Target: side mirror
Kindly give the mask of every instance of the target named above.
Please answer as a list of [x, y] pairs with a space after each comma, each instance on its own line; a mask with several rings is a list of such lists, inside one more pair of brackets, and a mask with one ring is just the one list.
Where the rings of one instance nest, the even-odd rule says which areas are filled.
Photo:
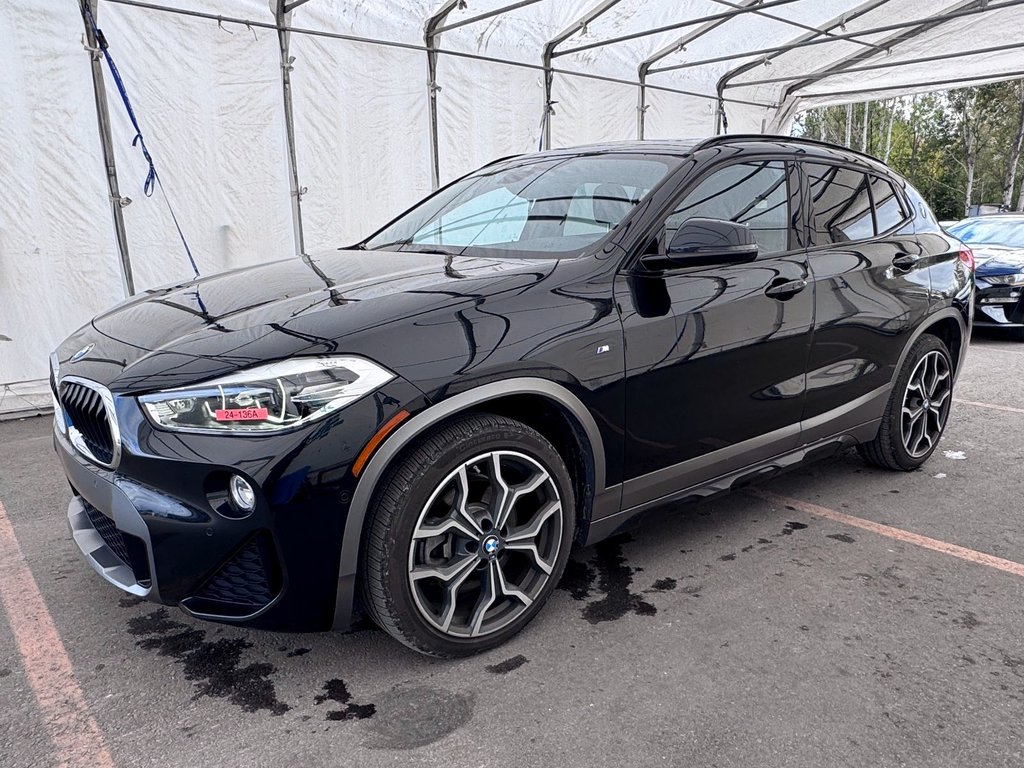
[[724, 220], [695, 217], [684, 222], [675, 233], [669, 245], [667, 254], [661, 254], [644, 257], [643, 263], [651, 268], [666, 269], [677, 267], [748, 263], [755, 260], [758, 254], [758, 246], [750, 230], [746, 225]]

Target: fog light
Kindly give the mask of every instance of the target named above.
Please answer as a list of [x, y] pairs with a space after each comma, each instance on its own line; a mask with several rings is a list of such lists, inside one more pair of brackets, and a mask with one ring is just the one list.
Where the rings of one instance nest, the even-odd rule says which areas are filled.
[[232, 501], [241, 511], [250, 512], [254, 510], [256, 503], [254, 490], [248, 481], [238, 475], [232, 475], [229, 485]]

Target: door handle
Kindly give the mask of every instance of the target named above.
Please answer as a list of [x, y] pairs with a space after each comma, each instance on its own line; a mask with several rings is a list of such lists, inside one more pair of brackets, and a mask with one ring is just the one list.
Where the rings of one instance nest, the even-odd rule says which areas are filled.
[[910, 269], [919, 259], [919, 257], [911, 254], [903, 253], [899, 253], [893, 258], [892, 263], [894, 266], [900, 269]]
[[803, 279], [789, 280], [782, 278], [777, 278], [765, 291], [765, 295], [781, 300], [787, 300], [807, 287], [807, 281]]

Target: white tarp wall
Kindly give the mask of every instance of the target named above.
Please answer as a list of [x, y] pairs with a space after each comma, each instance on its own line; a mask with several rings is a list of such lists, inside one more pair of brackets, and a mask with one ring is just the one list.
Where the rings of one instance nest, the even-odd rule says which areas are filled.
[[[984, 0], [597, 0], [540, 0], [442, 33], [437, 71], [438, 151], [441, 183], [501, 156], [535, 150], [541, 137], [545, 88], [540, 55], [546, 42], [569, 30], [553, 61], [551, 136], [553, 146], [637, 138], [638, 65], [654, 57], [646, 88], [645, 136], [652, 139], [714, 134], [719, 117], [718, 92], [722, 88], [729, 132], [786, 131], [796, 110], [1024, 75], [1024, 1]], [[90, 67], [77, 0], [0, 0], [0, 414], [46, 400], [47, 354], [63, 336], [124, 296], [98, 131]], [[99, 0], [98, 20], [120, 69], [162, 180], [202, 272], [208, 273], [290, 255], [295, 251], [279, 42], [276, 30]], [[431, 190], [431, 169], [424, 22], [446, 4], [441, 0], [308, 0], [290, 15], [294, 31], [290, 38], [296, 164], [307, 253], [352, 243]], [[141, 190], [147, 170], [114, 83], [105, 73], [120, 191], [133, 201], [123, 211], [136, 291], [191, 277], [190, 268], [160, 192], [147, 199]], [[274, 25], [273, 0], [152, 0], [176, 9]], [[454, 2], [442, 27], [509, 6], [514, 0], [469, 0], [465, 8]], [[963, 15], [932, 25], [908, 25], [849, 40], [850, 33], [950, 13]], [[406, 48], [337, 38], [340, 34], [405, 44]], [[443, 54], [445, 50], [498, 59], [486, 61]], [[568, 71], [625, 81], [589, 80]], [[951, 54], [949, 61], [918, 59]], [[588, 16], [585, 30], [573, 25]]]

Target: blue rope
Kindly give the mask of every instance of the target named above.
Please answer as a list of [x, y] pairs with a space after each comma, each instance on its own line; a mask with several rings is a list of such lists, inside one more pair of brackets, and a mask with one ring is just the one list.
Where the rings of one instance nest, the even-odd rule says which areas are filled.
[[146, 196], [151, 197], [155, 189], [159, 189], [176, 228], [195, 276], [199, 278], [200, 272], [169, 199], [158, 174], [153, 160], [144, 139], [141, 128], [131, 103], [121, 76], [117, 67], [108, 50], [109, 46], [92, 13], [88, 0], [82, 0], [81, 10], [91, 29], [109, 68], [135, 132], [135, 136], [132, 141], [132, 147], [139, 147], [148, 165], [148, 169], [143, 189]]

